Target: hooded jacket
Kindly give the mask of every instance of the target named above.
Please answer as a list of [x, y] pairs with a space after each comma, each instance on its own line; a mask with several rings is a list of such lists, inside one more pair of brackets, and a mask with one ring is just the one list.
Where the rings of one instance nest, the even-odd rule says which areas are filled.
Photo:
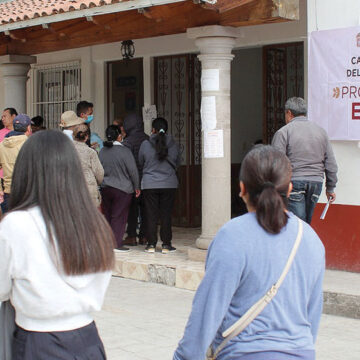
[[139, 156], [139, 162], [142, 167], [143, 165], [143, 175], [141, 183], [141, 189], [153, 189], [176, 188], [178, 187], [178, 181], [175, 169], [179, 166], [180, 162], [179, 150], [174, 138], [170, 135], [166, 134], [166, 142], [168, 149], [168, 154], [167, 159], [160, 161], [156, 153], [155, 146], [155, 141], [158, 134], [153, 134], [148, 141], [144, 141], [140, 147]]
[[142, 168], [139, 163], [139, 157], [138, 159], [139, 151], [140, 147], [143, 141], [149, 139], [149, 136], [144, 133], [144, 124], [142, 118], [136, 114], [133, 113], [126, 116], [124, 120], [123, 126], [126, 133], [126, 137], [123, 141], [122, 144], [127, 147], [131, 150], [134, 156], [138, 170], [140, 178], [142, 177]]
[[24, 144], [28, 137], [24, 134], [25, 135], [21, 135], [6, 137], [0, 144], [0, 166], [3, 170], [4, 188], [4, 193], [10, 194], [11, 188], [11, 184], [12, 176], [16, 160], [19, 152], [23, 144]]

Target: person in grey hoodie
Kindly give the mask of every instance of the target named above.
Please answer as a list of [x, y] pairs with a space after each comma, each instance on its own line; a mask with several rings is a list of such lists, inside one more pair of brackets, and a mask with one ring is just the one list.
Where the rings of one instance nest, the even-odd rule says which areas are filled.
[[151, 253], [155, 252], [157, 240], [157, 222], [160, 217], [160, 237], [162, 241], [162, 253], [165, 254], [176, 250], [171, 243], [172, 239], [171, 220], [172, 211], [174, 203], [176, 189], [178, 185], [176, 170], [180, 163], [179, 150], [177, 145], [172, 136], [166, 133], [168, 129], [168, 122], [163, 118], [156, 118], [152, 123], [152, 134], [149, 140], [144, 141], [141, 145], [139, 152], [139, 163], [143, 171], [141, 187], [144, 198], [146, 221], [146, 234], [147, 244], [145, 251]]
[[99, 157], [101, 163], [104, 169], [104, 179], [101, 186], [102, 204], [103, 211], [106, 218], [110, 224], [115, 236], [117, 246], [116, 251], [129, 251], [129, 249], [123, 245], [123, 237], [125, 230], [129, 209], [133, 193], [137, 198], [140, 194], [139, 178], [135, 160], [130, 150], [121, 144], [122, 138], [120, 130], [117, 125], [110, 125], [106, 130], [106, 135], [107, 141], [104, 142], [104, 147], [100, 150]]
[[[145, 221], [146, 223], [143, 197], [141, 194], [137, 199], [134, 195], [129, 210], [127, 225], [127, 236], [124, 241], [124, 245], [133, 246], [137, 245], [136, 237], [139, 236], [139, 245], [145, 245], [146, 241], [145, 236]], [[140, 180], [142, 176], [142, 169], [139, 163], [138, 155], [140, 147], [143, 141], [148, 140], [149, 136], [144, 133], [144, 125], [142, 117], [134, 113], [130, 113], [124, 118], [123, 125], [123, 129], [126, 134], [122, 144], [130, 149], [134, 156], [138, 169]], [[140, 215], [140, 224], [139, 235], [137, 231], [139, 215]]]

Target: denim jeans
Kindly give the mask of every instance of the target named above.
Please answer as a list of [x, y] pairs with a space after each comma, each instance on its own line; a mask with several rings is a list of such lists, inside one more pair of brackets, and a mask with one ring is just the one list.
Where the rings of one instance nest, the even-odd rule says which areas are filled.
[[313, 214], [315, 206], [318, 201], [322, 188], [322, 183], [318, 182], [302, 180], [292, 180], [293, 189], [290, 194], [288, 204], [288, 210], [292, 212], [297, 216], [303, 220], [310, 224]]
[[4, 193], [4, 200], [2, 204], [1, 202], [1, 210], [3, 214], [7, 213], [8, 211], [9, 201], [9, 197], [10, 195], [6, 193]]

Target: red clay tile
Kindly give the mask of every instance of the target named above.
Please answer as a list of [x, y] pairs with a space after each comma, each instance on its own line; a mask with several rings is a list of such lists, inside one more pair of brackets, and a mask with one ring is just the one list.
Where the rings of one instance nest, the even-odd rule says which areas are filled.
[[0, 24], [3, 24], [21, 21], [41, 17], [50, 16], [59, 13], [63, 13], [71, 11], [75, 11], [89, 8], [105, 6], [111, 4], [118, 3], [124, 1], [133, 1], [131, 0], [14, 0], [4, 3], [0, 3]]

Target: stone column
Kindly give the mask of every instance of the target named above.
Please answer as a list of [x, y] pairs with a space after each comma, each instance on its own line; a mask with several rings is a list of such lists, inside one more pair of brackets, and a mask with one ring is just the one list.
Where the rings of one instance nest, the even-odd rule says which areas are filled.
[[215, 25], [188, 29], [187, 33], [189, 38], [195, 39], [195, 43], [201, 52], [198, 57], [202, 64], [202, 81], [204, 76], [204, 70], [211, 69], [216, 70], [215, 75], [219, 70], [219, 87], [215, 89], [202, 88], [202, 98], [210, 96], [215, 97], [216, 111], [216, 123], [215, 130], [223, 130], [224, 157], [220, 158], [204, 158], [204, 123], [202, 118], [202, 231], [201, 235], [196, 242], [196, 246], [200, 249], [206, 250], [220, 227], [226, 223], [231, 217], [231, 116], [230, 112], [231, 106], [230, 102], [231, 68], [231, 62], [234, 56], [231, 53], [234, 46], [237, 35], [237, 29], [230, 27], [224, 27]]
[[8, 55], [0, 57], [0, 68], [3, 84], [3, 101], [4, 107], [12, 107], [16, 109], [18, 113], [26, 113], [26, 83], [28, 79], [28, 72], [31, 64], [36, 62], [36, 56]]

